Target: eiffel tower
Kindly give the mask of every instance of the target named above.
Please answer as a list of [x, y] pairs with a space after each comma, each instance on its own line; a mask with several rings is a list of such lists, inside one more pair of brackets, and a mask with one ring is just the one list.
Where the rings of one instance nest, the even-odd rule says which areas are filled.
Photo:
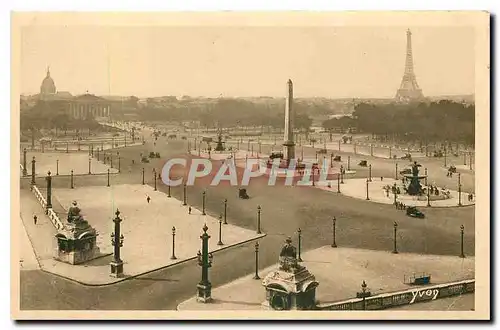
[[411, 32], [408, 28], [407, 33], [407, 41], [406, 58], [404, 75], [403, 76], [400, 87], [397, 91], [395, 98], [399, 101], [407, 102], [412, 101], [419, 100], [423, 100], [424, 96], [417, 82], [413, 66], [413, 58], [411, 40]]

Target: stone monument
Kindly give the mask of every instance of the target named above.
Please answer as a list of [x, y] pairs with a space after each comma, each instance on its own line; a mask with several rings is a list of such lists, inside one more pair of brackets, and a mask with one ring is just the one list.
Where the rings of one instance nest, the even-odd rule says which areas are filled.
[[266, 290], [266, 302], [262, 305], [273, 310], [311, 310], [316, 308], [316, 289], [319, 284], [315, 279], [315, 276], [309, 272], [306, 268], [298, 263], [296, 249], [292, 244], [292, 239], [288, 237], [280, 253], [279, 260], [279, 266], [277, 270], [270, 273], [265, 277], [262, 283]]
[[217, 137], [217, 142], [214, 150], [217, 151], [225, 151], [225, 148], [222, 139], [222, 131], [219, 129]]
[[81, 210], [77, 205], [77, 201], [74, 201], [68, 211], [67, 222], [62, 229], [60, 229], [56, 235], [57, 245], [54, 258], [60, 261], [71, 264], [80, 264], [93, 259], [97, 258], [101, 256], [100, 251], [96, 244], [97, 232], [80, 214]]

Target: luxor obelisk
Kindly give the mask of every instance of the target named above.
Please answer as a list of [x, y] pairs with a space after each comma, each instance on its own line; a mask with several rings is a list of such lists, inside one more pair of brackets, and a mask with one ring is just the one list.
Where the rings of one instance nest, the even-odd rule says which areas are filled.
[[283, 144], [284, 148], [284, 159], [289, 165], [291, 159], [295, 159], [295, 146], [293, 133], [294, 127], [293, 97], [293, 84], [290, 78], [287, 83], [287, 92], [285, 108], [285, 119], [284, 142]]

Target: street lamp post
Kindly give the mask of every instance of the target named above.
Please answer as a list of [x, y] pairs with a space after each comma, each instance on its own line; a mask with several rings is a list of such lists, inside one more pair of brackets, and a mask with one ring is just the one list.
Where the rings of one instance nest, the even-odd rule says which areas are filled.
[[428, 176], [427, 178], [428, 174], [428, 170], [429, 169], [425, 168], [425, 183], [426, 187], [428, 184]]
[[369, 195], [369, 181], [367, 178], [366, 183], [366, 200], [370, 200]]
[[121, 160], [119, 152], [117, 152], [118, 164], [118, 171], [120, 174], [121, 170]]
[[301, 262], [303, 261], [301, 257], [301, 230], [299, 227], [297, 232], [298, 234], [298, 256], [297, 261]]
[[224, 245], [222, 241], [222, 215], [219, 215], [219, 239], [217, 245], [220, 246]]
[[392, 147], [389, 147], [389, 159], [393, 158], [392, 157]]
[[205, 208], [206, 192], [207, 191], [203, 191], [202, 194], [202, 215], [206, 215]]
[[143, 166], [142, 171], [142, 185], [146, 184], [145, 183], [145, 169]]
[[369, 182], [372, 182], [372, 166], [373, 165], [369, 164]]
[[340, 193], [340, 175], [341, 177], [340, 173], [337, 177], [337, 193]]
[[228, 224], [227, 221], [227, 199], [225, 199], [224, 202], [224, 224]]
[[340, 174], [341, 182], [339, 183], [344, 184], [344, 169], [342, 164], [340, 167]]
[[108, 167], [107, 172], [107, 187], [110, 187], [110, 170]]
[[460, 258], [465, 258], [464, 249], [464, 227], [463, 223], [460, 227], [461, 233], [461, 249]]
[[347, 170], [350, 171], [350, 156], [348, 156]]
[[370, 147], [370, 155], [373, 156], [373, 144], [371, 144]]
[[315, 170], [313, 166], [312, 169], [312, 186], [315, 186]]
[[212, 300], [211, 295], [211, 284], [208, 277], [208, 270], [212, 265], [213, 258], [212, 254], [208, 250], [208, 242], [210, 237], [207, 233], [208, 228], [205, 223], [203, 229], [203, 233], [200, 237], [202, 241], [202, 252], [198, 251], [197, 258], [198, 264], [202, 269], [202, 277], [200, 281], [197, 286], [197, 302], [207, 303]]
[[357, 154], [356, 143], [354, 143], [354, 154], [356, 155]]
[[113, 219], [114, 225], [114, 232], [111, 233], [111, 242], [114, 249], [113, 259], [110, 263], [111, 271], [111, 276], [116, 277], [123, 277], [123, 262], [120, 257], [120, 248], [123, 247], [123, 243], [124, 237], [120, 230], [120, 224], [122, 220], [119, 216], [120, 214], [118, 208], [115, 213], [116, 217]]
[[447, 167], [447, 148], [445, 144], [444, 151], [444, 167]]
[[100, 155], [99, 148], [97, 148], [97, 158], [98, 162], [100, 159]]
[[371, 296], [371, 292], [367, 291], [367, 285], [363, 279], [363, 281], [361, 287], [361, 292], [358, 292], [357, 295], [358, 298], [362, 298], [363, 308], [363, 310], [366, 310], [367, 308], [366, 302], [366, 298]]
[[258, 240], [255, 244], [255, 274], [253, 278], [253, 279], [257, 280], [261, 279], [260, 278], [258, 274], [258, 267], [259, 249], [259, 245]]
[[331, 153], [330, 158], [330, 168], [333, 168], [333, 155], [334, 157], [333, 153]]
[[187, 194], [186, 194], [187, 192], [186, 191], [187, 187], [185, 183], [184, 182], [183, 189], [183, 205], [186, 206], [187, 204]]
[[397, 247], [397, 229], [398, 225], [397, 222], [394, 222], [393, 229], [394, 227], [394, 239], [393, 237], [394, 247], [392, 253], [394, 254], [398, 254]]
[[469, 169], [471, 170], [473, 169], [472, 164], [472, 152], [469, 152]]
[[395, 179], [398, 180], [398, 164], [396, 161], [395, 166]]
[[333, 217], [332, 224], [332, 236], [333, 240], [331, 246], [332, 248], [336, 248], [337, 247], [336, 240], [336, 217]]
[[59, 175], [59, 161], [60, 160], [56, 159], [56, 175]]
[[172, 228], [172, 254], [170, 259], [172, 260], [176, 260], [177, 259], [175, 255], [175, 239], [176, 229], [174, 225]]
[[70, 188], [73, 189], [74, 189], [74, 172], [75, 171], [71, 170], [70, 175]]
[[31, 164], [32, 162], [31, 177], [31, 185], [33, 185], [33, 187], [36, 183], [35, 179], [36, 165], [35, 166], [36, 162], [35, 157], [34, 155], [32, 158]]
[[47, 195], [46, 214], [47, 214], [49, 209], [52, 208], [52, 180], [51, 173], [52, 172], [48, 171], [46, 179], [47, 183], [47, 189], [46, 193]]
[[427, 187], [427, 206], [429, 207], [431, 206], [430, 201], [430, 190], [428, 186]]
[[257, 219], [257, 234], [261, 234], [261, 208], [260, 204], [257, 208], [257, 214], [258, 212]]
[[90, 157], [89, 156], [88, 163], [88, 173], [90, 176], [91, 172], [91, 162], [92, 158]]
[[27, 176], [27, 168], [26, 170], [27, 162], [27, 150], [25, 147], [23, 150], [23, 170], [22, 172], [23, 176]]
[[153, 168], [153, 179], [155, 183], [155, 192], [157, 190], [156, 187], [156, 170], [157, 169]]
[[462, 174], [458, 173], [458, 206], [462, 206], [461, 197], [461, 175]]

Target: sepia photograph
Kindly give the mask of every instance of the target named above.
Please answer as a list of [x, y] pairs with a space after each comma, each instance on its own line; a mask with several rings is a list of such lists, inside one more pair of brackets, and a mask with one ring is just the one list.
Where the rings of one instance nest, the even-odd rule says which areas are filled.
[[11, 318], [16, 319], [369, 319], [490, 319], [490, 14], [484, 11], [436, 12], [273, 12], [152, 13], [12, 12], [11, 17], [11, 256]]

